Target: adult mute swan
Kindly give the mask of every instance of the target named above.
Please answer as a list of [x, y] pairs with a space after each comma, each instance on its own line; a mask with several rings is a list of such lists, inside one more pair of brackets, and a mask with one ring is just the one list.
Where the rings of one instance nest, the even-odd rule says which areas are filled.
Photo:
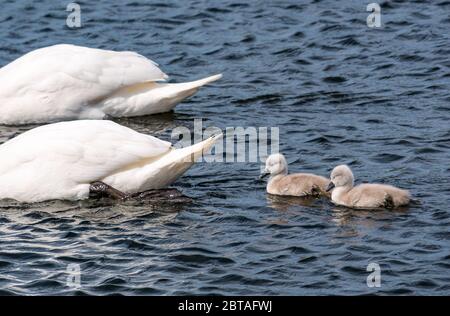
[[107, 116], [116, 117], [129, 117], [168, 112], [184, 99], [191, 96], [202, 86], [221, 78], [220, 74], [199, 80], [185, 83], [163, 83], [169, 77], [159, 69], [157, 64], [137, 53], [128, 51], [120, 52], [89, 48], [65, 44], [61, 44], [35, 50], [26, 54], [0, 69], [0, 123], [9, 125], [20, 124], [52, 122], [82, 119], [102, 119]]
[[274, 195], [297, 196], [324, 195], [327, 196], [326, 188], [329, 182], [329, 180], [324, 177], [313, 174], [305, 173], [288, 174], [288, 165], [284, 155], [279, 153], [277, 154], [273, 154], [268, 157], [266, 161], [266, 167], [260, 178], [270, 175], [270, 178], [267, 185], [267, 192]]
[[23, 202], [37, 202], [56, 199], [78, 200], [88, 198], [90, 192], [104, 191], [115, 197], [122, 198], [130, 194], [165, 187], [174, 181], [188, 169], [203, 152], [209, 150], [221, 135], [216, 135], [194, 145], [178, 149], [173, 148], [171, 144], [151, 136], [142, 134], [113, 122], [105, 120], [81, 120], [49, 124], [32, 129], [0, 145], [0, 199], [10, 198]]
[[407, 205], [410, 200], [410, 193], [406, 190], [400, 189], [389, 185], [377, 184], [362, 184], [354, 187], [354, 177], [350, 168], [346, 165], [342, 165], [335, 167], [331, 173], [331, 181], [326, 191], [333, 189], [331, 197], [333, 202], [338, 205], [354, 208], [370, 209], [377, 208], [392, 208]]

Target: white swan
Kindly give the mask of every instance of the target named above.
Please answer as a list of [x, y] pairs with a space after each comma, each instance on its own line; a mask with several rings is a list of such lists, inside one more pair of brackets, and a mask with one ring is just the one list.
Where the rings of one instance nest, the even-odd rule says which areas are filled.
[[81, 119], [102, 119], [106, 116], [117, 117], [129, 117], [168, 112], [179, 102], [192, 95], [202, 86], [221, 78], [220, 74], [192, 82], [172, 84], [159, 82], [169, 78], [157, 66], [154, 62], [134, 52], [119, 52], [62, 44], [35, 50], [26, 54], [0, 69], [0, 124], [16, 124], [39, 123]]
[[151, 136], [142, 134], [113, 122], [105, 120], [81, 120], [50, 124], [32, 129], [0, 145], [0, 199], [10, 198], [23, 202], [36, 202], [55, 199], [77, 200], [89, 198], [92, 183], [103, 183], [110, 189], [128, 193], [133, 193], [165, 187], [174, 181], [187, 170], [203, 152], [209, 149], [221, 135], [214, 136], [197, 144], [179, 149], [174, 149], [169, 142], [163, 141]]
[[266, 190], [269, 194], [291, 196], [302, 196], [319, 195], [330, 196], [326, 191], [326, 188], [330, 181], [327, 178], [313, 174], [307, 173], [288, 174], [288, 165], [284, 155], [277, 153], [269, 156], [266, 161], [266, 167], [260, 178], [270, 175]]
[[333, 202], [338, 205], [354, 208], [370, 209], [377, 208], [392, 208], [407, 205], [410, 200], [410, 193], [406, 190], [400, 189], [390, 185], [378, 184], [362, 184], [354, 187], [354, 177], [350, 168], [346, 165], [341, 165], [334, 168], [331, 174], [331, 181], [326, 191], [333, 189], [331, 197]]

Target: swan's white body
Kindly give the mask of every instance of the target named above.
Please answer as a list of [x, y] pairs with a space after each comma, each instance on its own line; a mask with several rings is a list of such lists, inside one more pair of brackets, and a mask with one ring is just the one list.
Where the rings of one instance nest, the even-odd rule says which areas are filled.
[[23, 202], [36, 202], [55, 199], [77, 200], [88, 198], [90, 182], [101, 181], [123, 192], [132, 193], [165, 187], [174, 181], [189, 168], [202, 153], [210, 148], [221, 135], [215, 136], [194, 145], [179, 149], [174, 149], [169, 142], [163, 141], [151, 136], [142, 134], [110, 121], [104, 120], [80, 120], [50, 124], [30, 130], [0, 145], [0, 199], [10, 198]]
[[170, 111], [182, 100], [194, 94], [200, 87], [222, 77], [218, 75], [187, 83], [172, 84], [159, 82], [169, 78], [157, 66], [154, 62], [134, 52], [119, 52], [62, 44], [35, 50], [19, 58], [0, 69], [0, 124], [21, 124], [51, 122], [80, 119], [102, 119], [106, 116], [121, 117], [148, 115]]

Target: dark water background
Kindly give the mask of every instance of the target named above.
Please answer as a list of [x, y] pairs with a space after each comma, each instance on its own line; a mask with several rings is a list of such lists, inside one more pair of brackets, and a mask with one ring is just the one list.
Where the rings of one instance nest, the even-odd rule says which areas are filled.
[[[67, 1], [2, 1], [0, 13], [0, 64], [4, 65], [32, 49], [62, 42], [116, 50], [134, 50], [158, 62], [173, 81], [181, 82], [223, 72], [224, 78], [177, 107], [174, 113], [118, 121], [135, 129], [169, 140], [171, 129], [181, 125], [192, 127], [193, 118], [204, 118], [204, 126], [278, 126], [280, 130], [280, 149], [291, 163], [290, 170], [328, 175], [333, 166], [343, 163], [351, 164], [358, 182], [385, 182], [408, 189], [421, 202], [401, 211], [362, 212], [336, 208], [324, 200], [273, 199], [265, 195], [265, 183], [254, 181], [260, 170], [260, 163], [197, 164], [174, 185], [195, 200], [192, 205], [152, 204], [144, 202], [111, 203], [107, 201], [59, 202], [25, 205], [3, 202], [0, 206], [0, 294], [232, 294], [236, 295], [267, 294], [307, 295], [312, 294], [450, 294], [449, 210], [450, 198], [450, 42], [450, 2], [445, 0], [429, 1], [382, 1], [382, 29], [369, 29], [366, 24], [366, 1], [136, 1], [81, 1], [83, 28], [71, 30], [65, 26]], [[80, 264], [82, 288], [74, 290], [66, 286], [66, 268], [69, 263]], [[371, 261], [381, 265], [382, 281], [381, 288], [368, 288], [366, 267]], [[30, 127], [0, 127], [1, 142]]]

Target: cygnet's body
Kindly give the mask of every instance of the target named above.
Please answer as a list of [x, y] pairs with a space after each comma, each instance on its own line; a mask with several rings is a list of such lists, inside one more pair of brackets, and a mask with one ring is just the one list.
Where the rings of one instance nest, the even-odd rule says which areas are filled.
[[288, 168], [286, 158], [281, 154], [273, 154], [268, 157], [266, 161], [266, 167], [263, 175], [271, 175], [267, 185], [267, 193], [275, 195], [296, 196], [327, 195], [326, 190], [329, 180], [324, 177], [307, 173], [299, 173], [288, 175]]
[[361, 208], [365, 209], [376, 208], [393, 208], [409, 204], [410, 199], [410, 193], [406, 190], [400, 189], [390, 185], [378, 184], [362, 184], [355, 187], [353, 186], [354, 180], [353, 174], [350, 168], [345, 165], [341, 165], [334, 168], [331, 174], [331, 181], [327, 191], [333, 189], [331, 197], [332, 201], [336, 204], [352, 208]]

